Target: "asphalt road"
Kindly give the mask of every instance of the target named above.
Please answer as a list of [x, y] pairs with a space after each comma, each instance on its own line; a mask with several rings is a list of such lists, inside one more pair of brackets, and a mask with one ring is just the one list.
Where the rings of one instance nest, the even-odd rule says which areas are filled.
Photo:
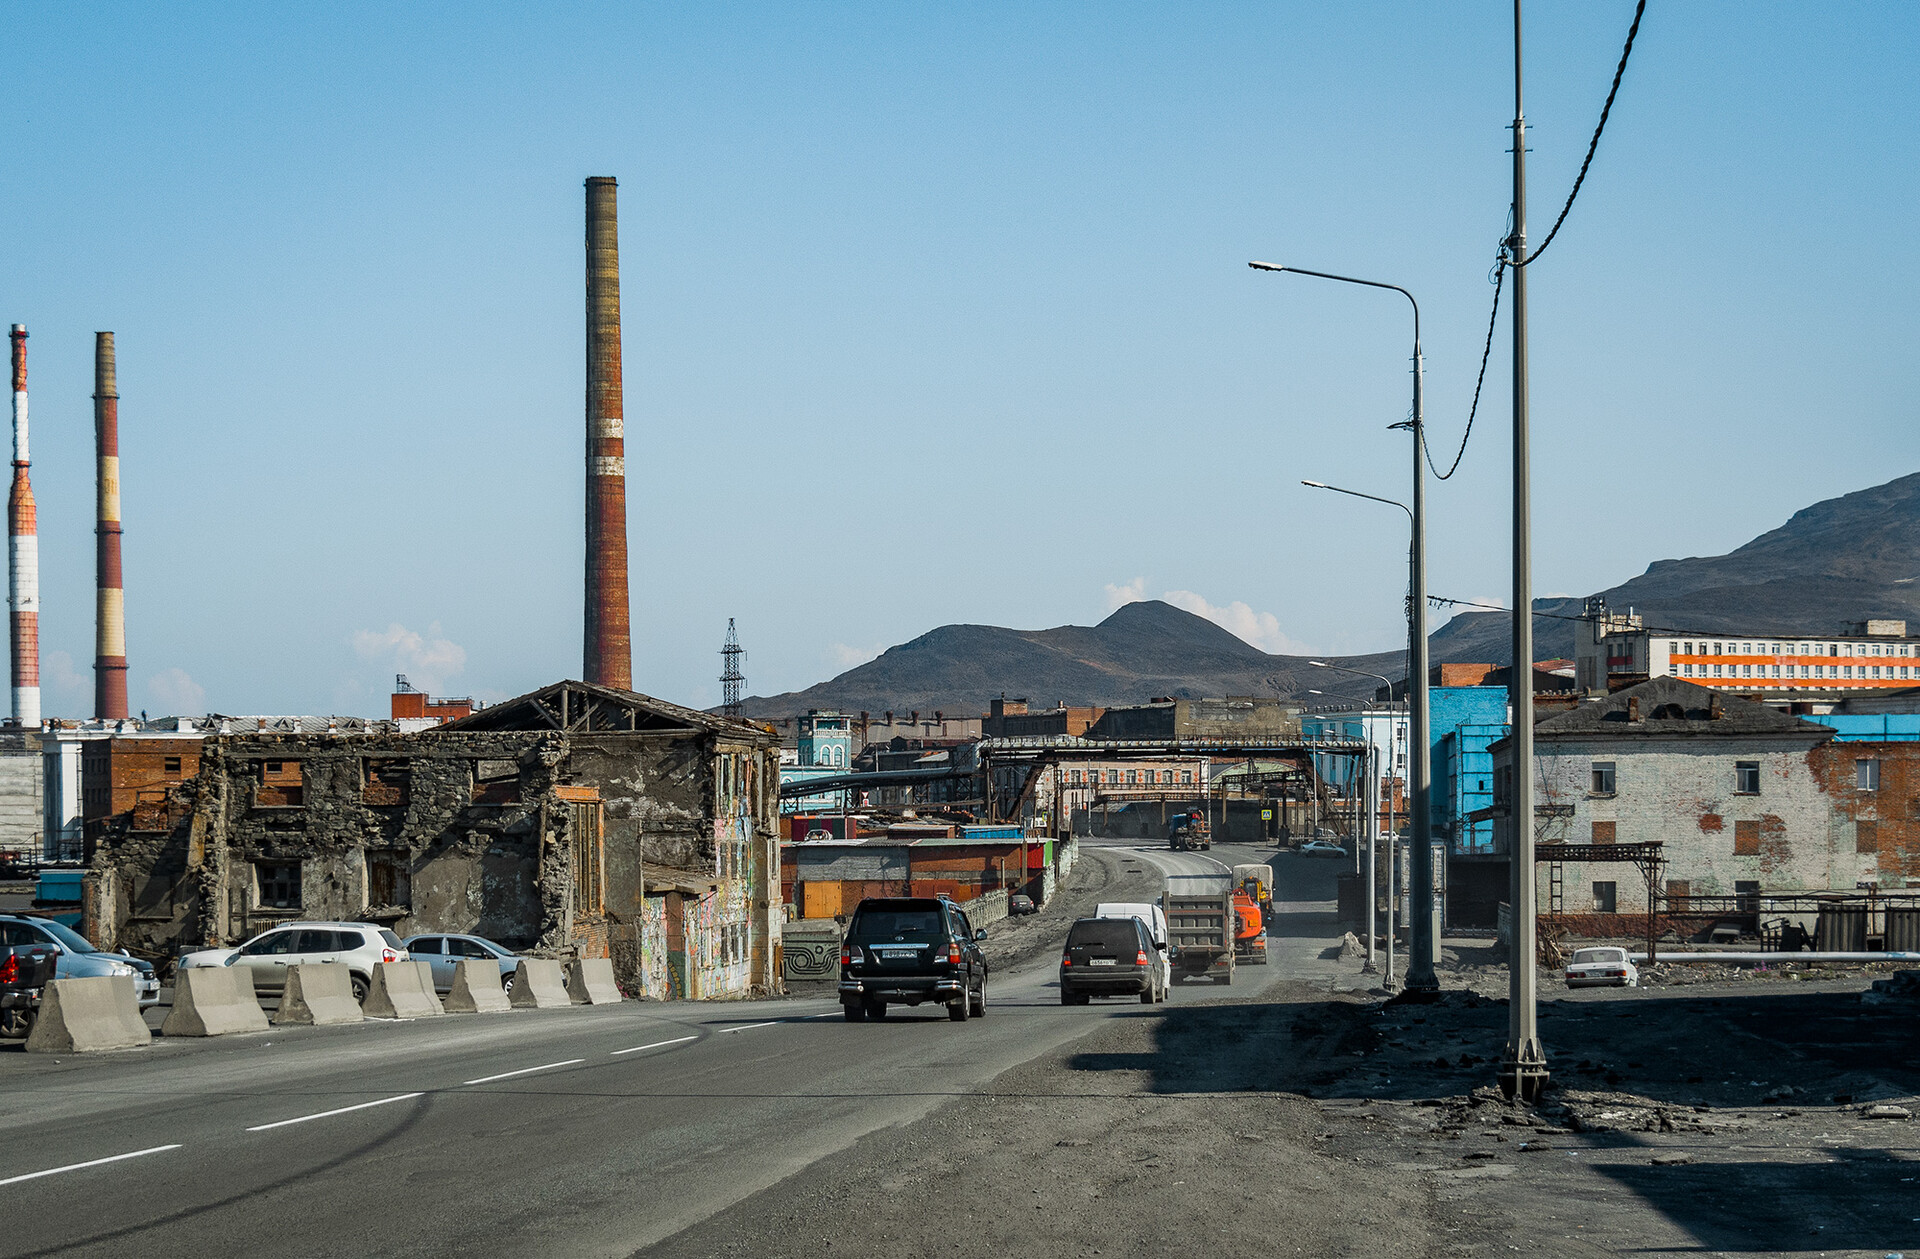
[[[285, 1255], [628, 1255], [846, 1148], [867, 1132], [904, 1123], [1139, 1006], [1131, 1001], [1060, 1007], [1051, 957], [1025, 968], [993, 978], [987, 1018], [952, 1025], [938, 1006], [897, 1011], [882, 1023], [846, 1024], [828, 999], [717, 1004], [659, 1003], [299, 1029], [60, 1059], [0, 1052], [0, 1191], [7, 1206], [0, 1255], [128, 1254], [201, 1258], [266, 1250]], [[1144, 859], [1171, 873], [1272, 858], [1272, 849], [1220, 846], [1210, 855], [1131, 849], [1083, 856], [1086, 860]], [[1278, 858], [1279, 896], [1306, 907], [1330, 895], [1333, 862]], [[1313, 941], [1266, 967], [1242, 968], [1233, 992], [1254, 994], [1278, 977], [1316, 968]], [[1176, 1003], [1218, 995], [1200, 983], [1175, 988]]]

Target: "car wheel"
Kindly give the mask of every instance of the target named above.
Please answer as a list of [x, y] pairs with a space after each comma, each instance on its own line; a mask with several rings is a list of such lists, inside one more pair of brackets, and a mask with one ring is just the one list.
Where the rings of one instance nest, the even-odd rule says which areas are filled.
[[845, 1021], [850, 1022], [865, 1022], [867, 1012], [864, 1006], [857, 1003], [848, 1003], [843, 1006]]
[[1216, 982], [1224, 985], [1231, 986], [1233, 982], [1233, 975], [1231, 971], [1227, 971], [1222, 973], [1216, 977]]
[[983, 979], [978, 991], [977, 998], [972, 1004], [969, 1012], [971, 1016], [976, 1018], [985, 1017], [987, 1010], [987, 1001], [986, 984]]
[[950, 1003], [947, 1008], [948, 1018], [954, 1022], [965, 1022], [969, 1016], [970, 1010], [970, 999], [964, 990], [960, 998]]
[[350, 977], [351, 992], [357, 1004], [364, 1005], [370, 992], [370, 985], [367, 979], [355, 974]]
[[1150, 1005], [1154, 1003], [1154, 991], [1153, 986], [1150, 981], [1147, 986], [1142, 989], [1139, 995], [1140, 1003]]
[[874, 1020], [883, 1020], [887, 1014], [887, 1004], [875, 1001], [866, 1003], [865, 1009], [867, 1017]]
[[1064, 1006], [1069, 1006], [1077, 1003], [1074, 997], [1068, 990], [1063, 988], [1060, 993], [1060, 1003]]

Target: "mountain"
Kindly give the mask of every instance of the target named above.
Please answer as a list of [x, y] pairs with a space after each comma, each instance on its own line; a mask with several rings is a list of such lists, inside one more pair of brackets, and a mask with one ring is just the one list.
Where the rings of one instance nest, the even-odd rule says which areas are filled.
[[[1110, 706], [1137, 703], [1161, 696], [1188, 698], [1229, 695], [1291, 696], [1315, 687], [1336, 698], [1370, 695], [1378, 683], [1311, 667], [1305, 657], [1269, 655], [1210, 621], [1158, 600], [1128, 603], [1095, 627], [1069, 626], [1030, 631], [978, 625], [946, 625], [886, 651], [880, 657], [803, 691], [745, 700], [749, 717], [788, 717], [815, 708], [874, 713], [942, 710], [963, 715], [984, 712], [994, 697], [1028, 697], [1037, 708], [1059, 704]], [[1403, 652], [1340, 659], [1349, 666], [1396, 677], [1405, 673]]]
[[[1904, 619], [1920, 631], [1920, 473], [1806, 507], [1782, 525], [1723, 556], [1657, 560], [1641, 575], [1601, 593], [1612, 610], [1634, 609], [1650, 625], [1697, 633], [1738, 632], [1783, 636], [1838, 633], [1842, 622], [1879, 618]], [[1510, 616], [1504, 612], [1461, 613], [1430, 638], [1435, 661], [1486, 661], [1505, 664], [1510, 660]], [[1535, 600], [1536, 657], [1547, 658], [1573, 655], [1573, 621], [1582, 610], [1583, 599]]]
[[[1264, 654], [1212, 622], [1156, 600], [1126, 605], [1096, 626], [1025, 631], [978, 625], [942, 626], [835, 678], [802, 691], [745, 701], [749, 716], [788, 717], [813, 707], [872, 712], [982, 712], [993, 697], [1027, 697], [1037, 706], [1134, 704], [1158, 696], [1280, 695], [1303, 698], [1310, 687], [1337, 699], [1371, 695], [1375, 682], [1309, 667], [1307, 658]], [[1782, 525], [1724, 556], [1658, 560], [1640, 576], [1601, 592], [1610, 608], [1640, 612], [1648, 625], [1681, 632], [1807, 635], [1839, 632], [1842, 622], [1875, 618], [1905, 619], [1920, 632], [1920, 473], [1804, 508]], [[1464, 612], [1430, 637], [1433, 662], [1510, 662], [1510, 616], [1503, 612]], [[1536, 659], [1571, 657], [1583, 599], [1535, 600]], [[1399, 678], [1404, 675], [1403, 653], [1389, 652], [1339, 661], [1352, 667]]]

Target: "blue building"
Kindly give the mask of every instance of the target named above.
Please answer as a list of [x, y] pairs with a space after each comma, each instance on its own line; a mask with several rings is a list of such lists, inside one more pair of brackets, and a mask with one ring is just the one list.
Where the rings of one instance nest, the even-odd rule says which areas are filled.
[[1430, 818], [1434, 836], [1447, 840], [1450, 852], [1491, 854], [1493, 841], [1491, 822], [1466, 822], [1467, 815], [1492, 804], [1492, 760], [1490, 746], [1508, 734], [1508, 693], [1502, 686], [1431, 687], [1430, 696], [1431, 773]]
[[1891, 742], [1920, 740], [1920, 713], [1895, 713], [1877, 714], [1831, 713], [1807, 718], [1835, 729], [1837, 741], [1866, 741]]
[[801, 767], [821, 767], [847, 769], [853, 757], [851, 718], [837, 711], [815, 709], [800, 719], [798, 727], [798, 760]]

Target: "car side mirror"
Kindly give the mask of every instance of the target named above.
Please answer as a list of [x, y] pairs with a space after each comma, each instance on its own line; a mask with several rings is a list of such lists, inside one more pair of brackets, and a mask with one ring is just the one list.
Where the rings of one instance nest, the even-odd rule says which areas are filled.
[[1163, 952], [1167, 950], [1168, 946], [1165, 942], [1155, 942], [1155, 948], [1158, 950]]
[[987, 931], [983, 928], [976, 930], [974, 937], [975, 941], [983, 941], [987, 939]]

